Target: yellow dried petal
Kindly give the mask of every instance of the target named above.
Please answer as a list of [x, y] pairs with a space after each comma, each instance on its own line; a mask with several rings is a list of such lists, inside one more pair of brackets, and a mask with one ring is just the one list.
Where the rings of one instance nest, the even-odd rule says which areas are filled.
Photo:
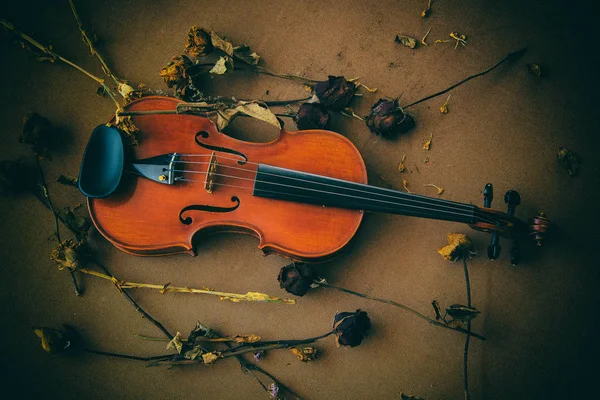
[[405, 179], [402, 180], [403, 183], [403, 187], [406, 191], [408, 193], [412, 193], [408, 188], [408, 181]]
[[437, 250], [440, 255], [446, 260], [451, 261], [457, 261], [466, 252], [471, 251], [473, 246], [471, 240], [467, 235], [456, 233], [451, 233], [447, 235], [447, 239], [448, 245], [445, 246]]
[[430, 148], [432, 141], [432, 134], [429, 139], [430, 140], [428, 140], [424, 143], [423, 148], [425, 150], [430, 150]]
[[400, 163], [398, 167], [399, 172], [404, 172], [405, 170], [405, 165], [406, 153], [402, 158]]
[[206, 353], [202, 354], [202, 357], [204, 364], [209, 364], [213, 363], [220, 357], [220, 353], [216, 352], [208, 352], [210, 353]]
[[257, 335], [253, 334], [248, 334], [250, 335], [237, 335], [231, 338], [233, 342], [242, 343], [252, 343], [257, 342], [261, 340], [261, 337]]

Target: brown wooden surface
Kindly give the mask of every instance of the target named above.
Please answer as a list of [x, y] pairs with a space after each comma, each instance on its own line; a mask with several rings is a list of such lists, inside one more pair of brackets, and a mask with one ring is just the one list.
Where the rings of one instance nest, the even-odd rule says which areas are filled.
[[[337, 133], [324, 131], [281, 132], [276, 139], [268, 143], [251, 143], [237, 140], [218, 132], [215, 126], [207, 119], [189, 115], [147, 115], [133, 117], [133, 121], [140, 130], [139, 145], [134, 147], [134, 159], [142, 159], [168, 153], [210, 155], [212, 151], [197, 145], [195, 141], [196, 132], [207, 131], [209, 136], [201, 143], [235, 150], [247, 155], [249, 163], [242, 166], [237, 163], [240, 157], [221, 152], [216, 153], [219, 164], [214, 191], [210, 194], [203, 188], [207, 164], [179, 164], [184, 168], [198, 173], [184, 173], [184, 177], [199, 182], [179, 182], [173, 185], [164, 185], [126, 173], [118, 190], [108, 198], [88, 200], [90, 214], [98, 230], [115, 245], [126, 252], [142, 255], [157, 255], [183, 251], [193, 252], [194, 238], [199, 238], [203, 231], [249, 232], [259, 238], [259, 248], [266, 252], [277, 252], [298, 260], [305, 259], [315, 261], [324, 259], [337, 252], [348, 243], [358, 228], [363, 212], [354, 210], [344, 210], [316, 205], [301, 204], [252, 196], [252, 191], [257, 165], [261, 163], [363, 183], [367, 183], [366, 169], [358, 151], [352, 143]], [[148, 97], [131, 104], [126, 110], [171, 110], [179, 100], [163, 97]], [[232, 197], [239, 197], [240, 205], [235, 211], [223, 213], [199, 211], [187, 211], [184, 216], [193, 218], [190, 225], [181, 224], [179, 214], [185, 207], [193, 205], [208, 205], [216, 207], [232, 207]], [[183, 156], [182, 161], [207, 161], [208, 157]], [[226, 166], [245, 169], [233, 169]]]

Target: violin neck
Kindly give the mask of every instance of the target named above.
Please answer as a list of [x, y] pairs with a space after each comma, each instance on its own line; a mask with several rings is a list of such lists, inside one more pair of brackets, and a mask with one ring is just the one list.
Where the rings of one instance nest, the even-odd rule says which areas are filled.
[[472, 205], [424, 196], [343, 180], [263, 164], [259, 164], [253, 190], [254, 196], [299, 202], [326, 206], [386, 213], [474, 224], [477, 220], [477, 207]]

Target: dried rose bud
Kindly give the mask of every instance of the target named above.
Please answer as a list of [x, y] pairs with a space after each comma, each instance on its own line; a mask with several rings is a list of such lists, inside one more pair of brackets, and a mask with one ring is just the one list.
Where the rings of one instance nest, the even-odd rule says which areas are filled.
[[63, 353], [68, 350], [71, 351], [79, 347], [81, 338], [78, 332], [71, 326], [64, 324], [63, 326], [63, 330], [45, 327], [38, 327], [34, 329], [35, 334], [40, 338], [42, 348], [47, 352], [51, 354]]
[[37, 155], [47, 158], [49, 157], [48, 148], [54, 135], [54, 128], [51, 122], [46, 118], [37, 113], [32, 112], [28, 112], [24, 119], [24, 124], [22, 134], [19, 139], [20, 142], [30, 146]]
[[71, 239], [68, 239], [58, 244], [56, 248], [52, 251], [50, 259], [57, 263], [59, 271], [66, 268], [73, 271], [80, 267], [84, 260], [83, 241], [77, 242]]
[[415, 124], [414, 120], [409, 114], [404, 112], [402, 108], [398, 106], [397, 100], [392, 101], [383, 99], [379, 99], [371, 108], [369, 115], [365, 117], [366, 124], [371, 132], [377, 135], [380, 135], [386, 138], [390, 138], [398, 134], [402, 134], [407, 132], [414, 128]]
[[178, 88], [185, 87], [188, 83], [188, 77], [186, 70], [193, 65], [192, 61], [185, 55], [173, 57], [171, 61], [163, 68], [161, 70], [158, 74], [162, 77], [169, 88], [173, 87]]
[[329, 76], [327, 81], [323, 81], [316, 83], [314, 90], [321, 103], [328, 108], [335, 110], [342, 110], [348, 106], [354, 95], [357, 89], [357, 85], [354, 83], [347, 80], [342, 76]]
[[280, 283], [280, 287], [285, 289], [288, 292], [298, 296], [302, 296], [307, 293], [317, 277], [312, 267], [306, 264], [297, 263], [293, 263], [286, 266], [282, 267], [279, 273], [278, 280]]
[[572, 151], [567, 148], [561, 146], [557, 153], [557, 161], [566, 167], [570, 176], [576, 176], [579, 170], [580, 159], [578, 155]]
[[188, 42], [185, 48], [185, 53], [193, 57], [203, 57], [211, 53], [214, 48], [211, 40], [211, 36], [209, 32], [203, 28], [192, 26], [188, 33]]
[[307, 346], [309, 347], [297, 348], [291, 348], [290, 350], [293, 354], [297, 356], [299, 360], [303, 362], [307, 362], [312, 361], [319, 357], [320, 354], [318, 349], [313, 347]]
[[336, 343], [341, 346], [354, 347], [360, 345], [371, 325], [371, 323], [367, 313], [359, 309], [354, 312], [343, 312], [335, 314], [333, 328], [336, 335]]
[[324, 105], [319, 103], [305, 103], [300, 106], [298, 113], [294, 118], [295, 121], [299, 130], [316, 129], [325, 129], [330, 119], [330, 115]]

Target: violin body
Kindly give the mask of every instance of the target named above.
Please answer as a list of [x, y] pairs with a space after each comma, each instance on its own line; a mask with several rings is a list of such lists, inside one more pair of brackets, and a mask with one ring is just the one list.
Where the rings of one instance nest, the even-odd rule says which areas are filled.
[[[327, 259], [339, 252], [351, 239], [361, 223], [363, 211], [271, 199], [252, 195], [253, 180], [258, 162], [359, 183], [367, 183], [366, 169], [360, 153], [348, 139], [333, 132], [318, 130], [295, 132], [281, 131], [276, 139], [268, 143], [249, 143], [229, 137], [219, 132], [210, 120], [196, 116], [173, 114], [132, 117], [134, 124], [140, 129], [139, 144], [133, 148], [133, 159], [143, 159], [167, 153], [179, 153], [209, 157], [215, 148], [229, 149], [246, 155], [247, 163], [233, 153], [220, 153], [230, 157], [219, 158], [217, 169], [232, 168], [238, 179], [216, 176], [216, 183], [209, 193], [203, 180], [207, 170], [207, 164], [190, 164], [189, 168], [197, 169], [198, 181], [181, 181], [174, 185], [165, 185], [130, 174], [124, 174], [117, 190], [107, 198], [88, 198], [89, 212], [95, 226], [113, 245], [126, 252], [137, 255], [160, 255], [185, 252], [193, 255], [196, 242], [206, 235], [218, 232], [236, 232], [252, 234], [259, 239], [259, 248], [266, 253], [275, 252], [299, 261], [318, 261]], [[180, 101], [174, 98], [153, 96], [129, 103], [126, 111], [147, 110], [174, 110]]]

